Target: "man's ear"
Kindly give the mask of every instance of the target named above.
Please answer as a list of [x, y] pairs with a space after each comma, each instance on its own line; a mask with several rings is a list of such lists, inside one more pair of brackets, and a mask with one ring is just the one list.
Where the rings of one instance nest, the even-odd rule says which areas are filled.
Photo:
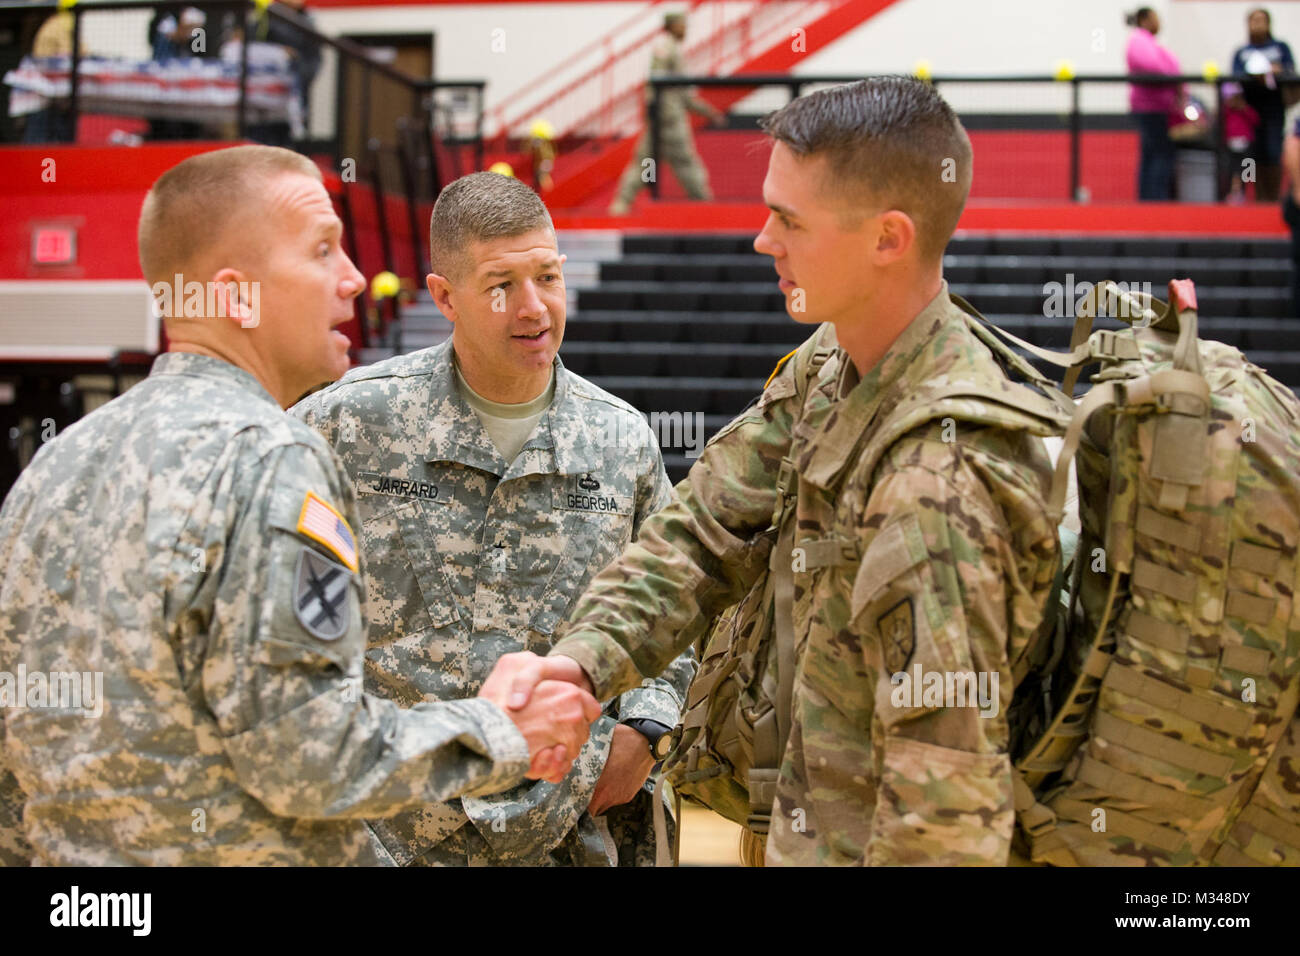
[[445, 318], [454, 324], [457, 319], [456, 310], [451, 301], [452, 291], [452, 286], [449, 280], [444, 276], [433, 273], [426, 275], [426, 285], [436, 305]]
[[215, 313], [209, 317], [229, 320], [244, 328], [255, 328], [260, 322], [260, 289], [256, 281], [249, 281], [245, 274], [235, 268], [223, 268], [214, 274], [209, 283], [208, 295], [215, 308]]
[[872, 256], [877, 265], [886, 265], [894, 263], [908, 255], [916, 244], [916, 225], [909, 215], [899, 210], [889, 210], [881, 215]]

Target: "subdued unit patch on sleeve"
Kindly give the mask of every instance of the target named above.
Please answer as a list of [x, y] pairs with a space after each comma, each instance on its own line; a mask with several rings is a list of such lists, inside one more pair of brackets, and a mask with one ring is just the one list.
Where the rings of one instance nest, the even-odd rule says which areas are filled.
[[904, 671], [910, 659], [915, 646], [915, 624], [912, 599], [908, 597], [899, 602], [878, 618], [877, 625], [882, 641], [885, 664], [891, 674]]
[[313, 492], [307, 491], [299, 515], [296, 530], [325, 547], [353, 572], [357, 572], [359, 566], [354, 534], [347, 522], [339, 512]]
[[322, 641], [336, 641], [345, 634], [350, 622], [351, 581], [354, 575], [346, 568], [320, 555], [311, 546], [303, 545], [297, 563], [294, 596], [294, 612], [299, 621], [308, 632]]

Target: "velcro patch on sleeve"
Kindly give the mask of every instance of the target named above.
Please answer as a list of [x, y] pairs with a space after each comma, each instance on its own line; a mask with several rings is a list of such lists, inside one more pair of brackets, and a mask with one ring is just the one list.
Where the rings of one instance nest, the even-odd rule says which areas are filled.
[[337, 510], [313, 492], [308, 491], [302, 504], [296, 529], [300, 533], [322, 545], [355, 573], [359, 567], [355, 537], [349, 525]]
[[297, 562], [294, 598], [294, 613], [301, 624], [309, 633], [323, 641], [329, 642], [337, 640], [346, 633], [351, 619], [351, 588], [352, 574], [345, 568], [316, 553], [310, 546], [303, 545]]

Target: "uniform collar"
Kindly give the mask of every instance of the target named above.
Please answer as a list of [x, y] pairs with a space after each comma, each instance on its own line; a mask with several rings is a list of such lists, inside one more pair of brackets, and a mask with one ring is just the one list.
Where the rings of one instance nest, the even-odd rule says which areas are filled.
[[842, 347], [838, 349], [839, 373], [834, 379], [824, 379], [819, 388], [827, 400], [799, 425], [795, 435], [807, 441], [797, 463], [802, 478], [820, 487], [829, 488], [852, 458], [859, 439], [872, 423], [881, 407], [897, 389], [900, 382], [919, 373], [915, 369], [926, 345], [933, 341], [939, 328], [951, 319], [955, 309], [950, 300], [946, 280], [942, 280], [939, 292], [899, 335], [884, 356], [868, 374], [859, 380], [851, 359]]
[[446, 461], [457, 462], [508, 479], [534, 474], [581, 474], [598, 469], [603, 463], [603, 456], [591, 454], [600, 446], [583, 414], [585, 405], [572, 389], [572, 377], [557, 355], [554, 361], [555, 389], [552, 403], [514, 461], [508, 467], [477, 416], [461, 394], [455, 380], [452, 339], [448, 339], [429, 353], [430, 388], [428, 422], [432, 435], [426, 455], [427, 462]]
[[171, 351], [158, 356], [151, 367], [150, 376], [197, 376], [243, 389], [283, 410], [280, 404], [253, 374], [223, 359], [198, 353]]

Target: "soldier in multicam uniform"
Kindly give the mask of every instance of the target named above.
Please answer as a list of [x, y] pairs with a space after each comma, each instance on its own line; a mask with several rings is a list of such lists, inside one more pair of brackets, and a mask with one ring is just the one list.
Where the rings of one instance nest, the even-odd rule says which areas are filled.
[[[406, 705], [472, 694], [502, 654], [523, 649], [543, 655], [550, 648], [554, 630], [586, 583], [627, 545], [646, 518], [672, 498], [655, 437], [635, 409], [565, 369], [556, 354], [563, 338], [566, 306], [562, 264], [549, 214], [533, 190], [511, 178], [479, 172], [458, 180], [441, 192], [432, 216], [430, 292], [453, 326], [453, 337], [439, 346], [360, 368], [291, 409], [326, 436], [355, 482], [369, 567], [370, 630], [365, 672], [366, 689]], [[695, 664], [689, 654], [669, 662], [664, 679], [639, 680], [608, 707], [564, 782], [529, 784], [497, 796], [432, 805], [371, 824], [377, 841], [398, 865], [644, 865], [654, 862], [652, 795], [644, 784], [654, 762], [649, 745], [676, 723]]]
[[[698, 200], [712, 199], [707, 173], [694, 146], [688, 111], [706, 116], [715, 123], [720, 123], [724, 115], [714, 107], [700, 99], [688, 87], [670, 87], [659, 90], [658, 160], [669, 162], [688, 197]], [[685, 74], [685, 63], [682, 46], [686, 31], [686, 17], [680, 13], [665, 14], [663, 32], [652, 44], [650, 74], [651, 78]], [[609, 209], [610, 215], [626, 215], [637, 194], [647, 181], [643, 176], [646, 160], [651, 158], [650, 114], [647, 106], [647, 125], [637, 143], [636, 154], [621, 178], [615, 198]], [[646, 99], [650, 102], [653, 91], [648, 89]]]
[[[419, 705], [409, 710], [361, 692], [365, 585], [351, 528], [357, 524], [354, 497], [325, 441], [282, 411], [297, 395], [345, 371], [347, 339], [330, 330], [347, 319], [363, 280], [340, 247], [340, 225], [313, 163], [287, 150], [252, 145], [195, 156], [160, 177], [144, 203], [139, 231], [142, 269], [156, 290], [175, 276], [201, 276], [219, 302], [211, 312], [197, 298], [166, 319], [171, 347], [145, 381], [82, 420], [39, 451], [0, 511], [0, 773], [10, 787], [0, 801], [12, 829], [24, 794], [23, 831], [0, 838], [5, 863], [108, 864], [334, 864], [375, 862], [371, 842], [361, 819], [462, 794], [485, 794], [514, 785], [526, 774], [561, 780], [600, 706], [570, 684], [547, 683], [555, 710], [506, 715], [502, 684], [490, 680], [481, 699]], [[87, 716], [89, 700], [41, 699], [41, 685], [69, 672], [102, 674], [102, 712]]]
[[[1057, 532], [1046, 510], [1052, 469], [1039, 434], [1049, 430], [1035, 415], [1002, 408], [1003, 425], [978, 427], [956, 416], [933, 421], [888, 442], [891, 416], [920, 389], [1006, 393], [1011, 405], [1033, 406], [1035, 393], [1009, 380], [948, 297], [941, 257], [964, 203], [971, 177], [970, 143], [950, 107], [924, 83], [890, 77], [823, 91], [794, 101], [763, 123], [775, 142], [763, 193], [772, 213], [754, 248], [773, 257], [791, 316], [800, 322], [831, 322], [839, 342], [796, 409], [791, 361], [773, 377], [757, 404], [716, 435], [679, 487], [677, 501], [647, 522], [636, 542], [589, 586], [551, 654], [579, 664], [600, 696], [615, 693], [662, 669], [678, 647], [698, 638], [715, 616], [743, 596], [765, 567], [779, 476], [784, 469], [797, 475], [793, 621], [798, 650], [790, 734], [776, 788], [766, 859], [769, 864], [1006, 864], [1014, 817], [1006, 712], [1013, 686], [1011, 666], [1040, 627], [1058, 559]], [[898, 693], [918, 672], [924, 675], [984, 674], [995, 691], [991, 707], [956, 706], [942, 695]], [[516, 672], [515, 691], [526, 690], [536, 663], [522, 656], [502, 663]]]

